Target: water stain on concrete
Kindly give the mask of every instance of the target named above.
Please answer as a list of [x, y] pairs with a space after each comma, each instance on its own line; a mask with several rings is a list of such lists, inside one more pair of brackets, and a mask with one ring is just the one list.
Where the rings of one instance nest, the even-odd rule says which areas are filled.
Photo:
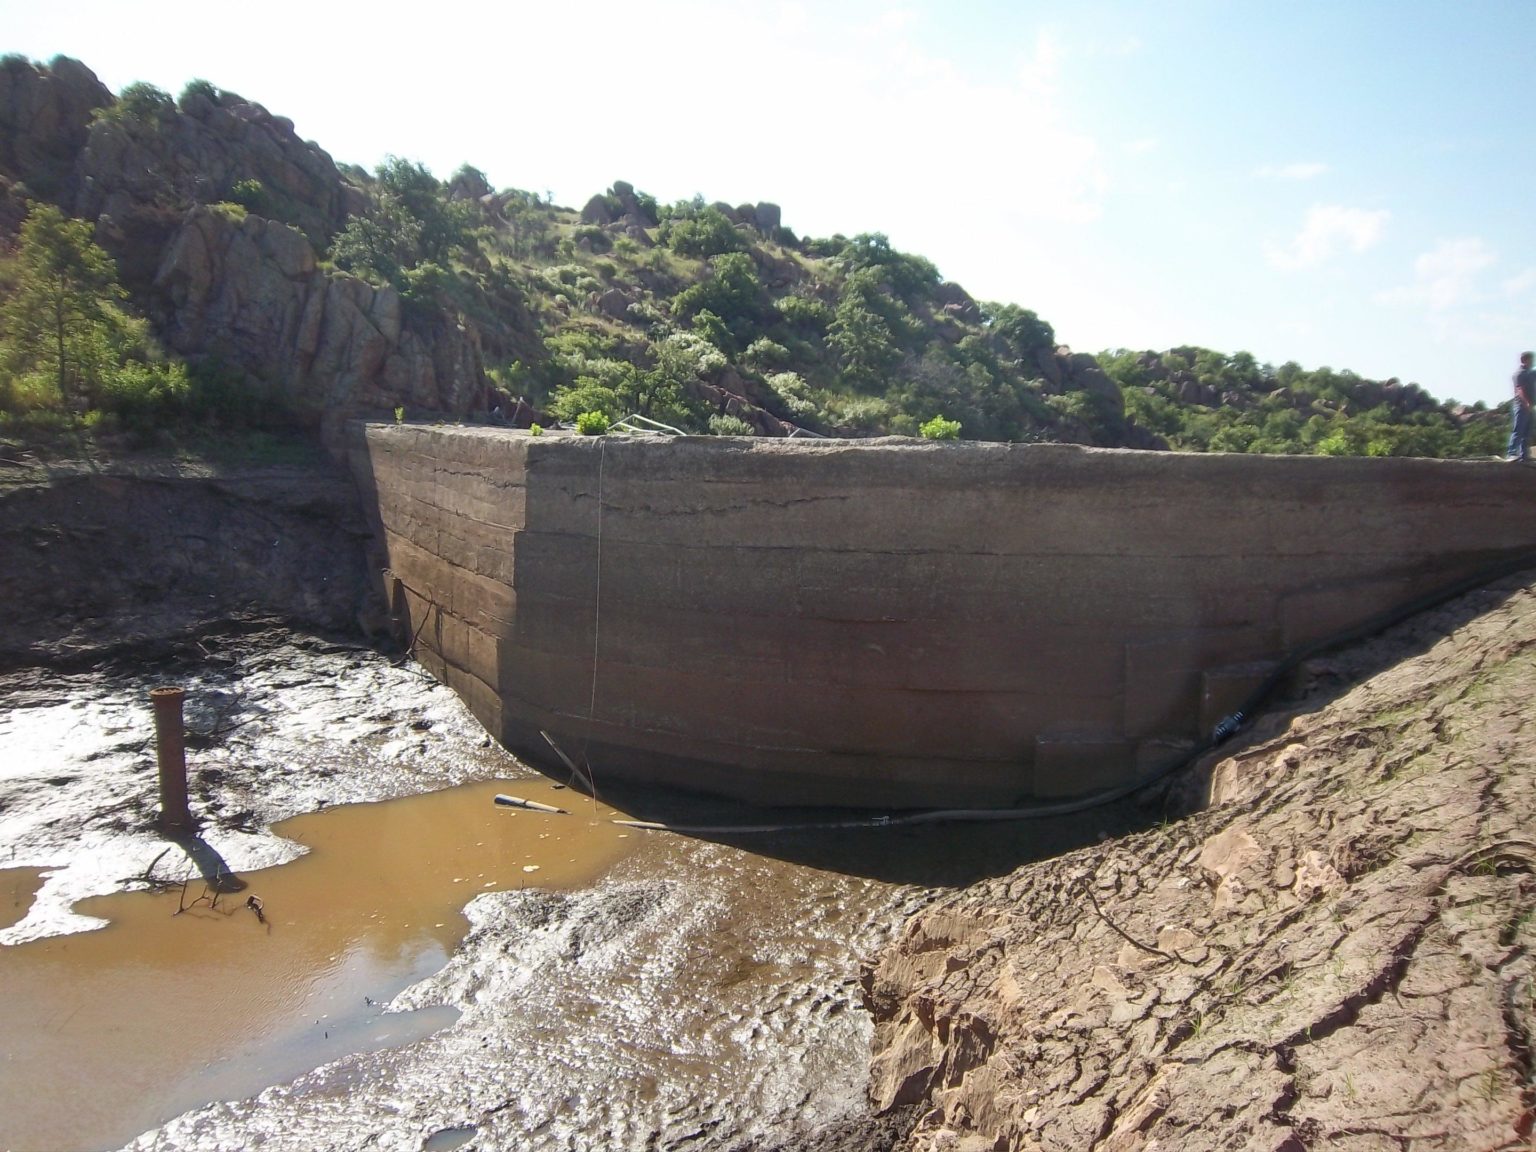
[[[77, 910], [112, 922], [100, 931], [38, 940], [0, 950], [0, 982], [8, 1018], [0, 1061], [0, 1147], [92, 1147], [113, 1146], [201, 1102], [244, 1097], [349, 1053], [398, 1046], [442, 1028], [458, 1015], [449, 1007], [388, 1014], [390, 998], [443, 965], [468, 927], [461, 910], [477, 893], [523, 888], [574, 888], [593, 881], [638, 841], [607, 821], [617, 812], [545, 780], [481, 782], [401, 800], [336, 807], [284, 821], [274, 831], [308, 846], [308, 853], [290, 864], [245, 874], [243, 890], [214, 897], [179, 847], [159, 863], [155, 874], [167, 888], [88, 899]], [[39, 868], [0, 872], [0, 912], [19, 920], [41, 881]], [[492, 803], [498, 791], [572, 809], [568, 816], [510, 809]]]

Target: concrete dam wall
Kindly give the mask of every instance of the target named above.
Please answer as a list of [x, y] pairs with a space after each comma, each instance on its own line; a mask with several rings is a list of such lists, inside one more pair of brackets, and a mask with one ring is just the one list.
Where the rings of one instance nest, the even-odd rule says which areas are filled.
[[647, 781], [771, 804], [986, 807], [1075, 795], [1135, 779], [1191, 745], [1244, 699], [1282, 655], [1536, 547], [1536, 473], [1493, 462], [1148, 453], [1057, 445], [541, 436], [488, 428], [354, 425], [350, 450], [355, 474], [377, 508], [387, 589], [401, 633], [415, 638], [417, 654], [509, 749], [558, 768], [541, 730], [603, 780]]

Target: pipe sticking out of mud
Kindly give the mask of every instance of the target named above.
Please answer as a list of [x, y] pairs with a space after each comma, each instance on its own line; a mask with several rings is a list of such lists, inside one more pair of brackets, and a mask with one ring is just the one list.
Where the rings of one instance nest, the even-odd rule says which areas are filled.
[[175, 835], [190, 832], [194, 826], [188, 806], [183, 714], [184, 689], [177, 687], [156, 687], [150, 693], [156, 732], [160, 799], [159, 826], [164, 833]]
[[507, 794], [497, 794], [494, 798], [494, 803], [498, 805], [554, 814], [569, 814], [568, 810], [551, 805]]

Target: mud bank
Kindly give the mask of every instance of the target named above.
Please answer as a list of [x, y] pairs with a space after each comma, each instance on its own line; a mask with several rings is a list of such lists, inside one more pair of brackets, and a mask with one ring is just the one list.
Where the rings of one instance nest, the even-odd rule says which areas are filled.
[[[139, 1096], [163, 1109], [133, 1148], [411, 1148], [461, 1145], [481, 1149], [846, 1149], [890, 1147], [903, 1121], [868, 1117], [865, 1094], [872, 1023], [860, 1007], [858, 964], [943, 887], [965, 883], [1124, 827], [1099, 813], [1071, 829], [946, 830], [802, 833], [714, 842], [633, 832], [624, 859], [588, 886], [569, 891], [503, 889], [474, 897], [428, 973], [405, 969], [399, 993], [381, 992], [372, 975], [330, 984], [353, 1014], [304, 1021], [313, 1071], [238, 1090], [230, 1067], [198, 1067], [145, 1084]], [[36, 900], [2, 938], [11, 944], [90, 926], [101, 904], [80, 899], [186, 873], [162, 858], [167, 844], [152, 831], [155, 792], [148, 687], [168, 679], [187, 685], [192, 806], [207, 844], [245, 875], [302, 851], [270, 826], [298, 813], [523, 774], [523, 790], [550, 788], [491, 743], [454, 695], [411, 667], [343, 641], [274, 632], [201, 634], [154, 667], [123, 659], [72, 671], [18, 669], [0, 677], [0, 744], [19, 751], [0, 778], [0, 839], [13, 848], [12, 903], [26, 902], [34, 869], [43, 874]], [[206, 1010], [211, 1032], [256, 992], [238, 982]], [[76, 1030], [108, 1022], [63, 1003], [38, 1029]], [[72, 1088], [21, 1100], [37, 1114], [67, 1107]], [[213, 1065], [271, 1052], [237, 1037]], [[349, 1050], [324, 1049], [333, 1025], [364, 1041]], [[173, 1118], [199, 1083], [215, 1101]], [[409, 1013], [437, 1012], [428, 1036], [412, 1035]], [[274, 933], [287, 932], [292, 900], [276, 901]], [[497, 809], [505, 828], [525, 827], [534, 815]], [[107, 1147], [133, 1137], [120, 1135], [64, 1146]], [[409, 835], [390, 843], [407, 857], [422, 841]], [[572, 799], [570, 821], [592, 820], [574, 792]], [[242, 908], [237, 930], [261, 932]], [[393, 1033], [383, 1047], [371, 1043], [374, 1027]], [[644, 815], [668, 814], [653, 796]], [[674, 815], [697, 817], [678, 800]], [[13, 1039], [6, 1060], [22, 1058]]]
[[71, 911], [75, 901], [147, 884], [168, 843], [155, 830], [157, 794], [152, 726], [146, 726], [148, 689], [169, 679], [186, 687], [190, 805], [205, 842], [238, 874], [293, 860], [302, 849], [270, 831], [275, 822], [332, 805], [399, 797], [520, 771], [515, 762], [494, 745], [448, 690], [416, 670], [346, 639], [295, 636], [275, 627], [260, 632], [222, 631], [189, 636], [180, 647], [156, 647], [141, 659], [126, 655], [67, 673], [44, 667], [0, 672], [0, 744], [7, 752], [0, 770], [0, 843], [5, 844], [4, 866], [48, 869], [44, 883], [25, 916], [0, 934], [1, 945], [100, 925]]
[[311, 466], [223, 469], [164, 461], [133, 460], [114, 463], [0, 464], [0, 594], [7, 606], [7, 626], [0, 634], [0, 667], [77, 661], [114, 648], [129, 649], [241, 618], [276, 618], [291, 626], [318, 632], [352, 633], [373, 628], [380, 617], [367, 582], [369, 531], [350, 479], [319, 461]]

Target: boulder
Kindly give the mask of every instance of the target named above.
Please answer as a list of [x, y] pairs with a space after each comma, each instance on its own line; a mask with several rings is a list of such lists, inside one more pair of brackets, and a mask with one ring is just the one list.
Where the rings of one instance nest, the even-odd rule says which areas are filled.
[[1174, 379], [1175, 389], [1174, 394], [1181, 404], [1214, 407], [1220, 403], [1221, 397], [1218, 389], [1211, 385], [1201, 383], [1188, 374], [1180, 373]]
[[606, 195], [600, 193], [592, 196], [581, 210], [580, 219], [582, 224], [604, 226], [613, 222], [616, 218], [612, 205]]
[[599, 296], [597, 302], [597, 310], [614, 319], [631, 322], [635, 319], [629, 312], [630, 306], [635, 302], [635, 298], [618, 289], [610, 288]]
[[1036, 365], [1042, 378], [1049, 384], [1055, 388], [1060, 388], [1063, 382], [1062, 367], [1055, 351], [1047, 348], [1039, 348], [1036, 353]]
[[768, 202], [757, 202], [754, 211], [754, 222], [757, 229], [764, 237], [774, 237], [781, 227], [781, 210], [779, 205]]
[[961, 285], [947, 280], [939, 284], [935, 290], [935, 300], [945, 311], [968, 323], [978, 323], [982, 318], [981, 310], [978, 304]]
[[688, 387], [693, 396], [718, 413], [738, 417], [753, 427], [755, 434], [767, 436], [786, 436], [793, 427], [721, 385], [695, 380]]
[[615, 181], [611, 188], [611, 195], [619, 204], [619, 219], [628, 219], [632, 224], [641, 227], [655, 227], [658, 223], [655, 212], [639, 199], [633, 186], [625, 181]]
[[487, 198], [494, 197], [494, 191], [483, 172], [466, 165], [457, 172], [448, 184], [448, 193], [450, 200], [486, 202]]
[[1100, 398], [1103, 402], [1102, 410], [1116, 425], [1124, 419], [1124, 399], [1118, 384], [1105, 374], [1092, 354], [1084, 353], [1072, 353], [1070, 349], [1058, 348], [1058, 354], [1065, 353], [1063, 368], [1063, 386], [1068, 390], [1081, 391]]
[[76, 159], [85, 145], [94, 110], [114, 104], [114, 97], [89, 68], [78, 61], [60, 55], [47, 65], [35, 65], [15, 55], [0, 60], [0, 174], [27, 185], [33, 195], [51, 199], [63, 198], [71, 183]]

